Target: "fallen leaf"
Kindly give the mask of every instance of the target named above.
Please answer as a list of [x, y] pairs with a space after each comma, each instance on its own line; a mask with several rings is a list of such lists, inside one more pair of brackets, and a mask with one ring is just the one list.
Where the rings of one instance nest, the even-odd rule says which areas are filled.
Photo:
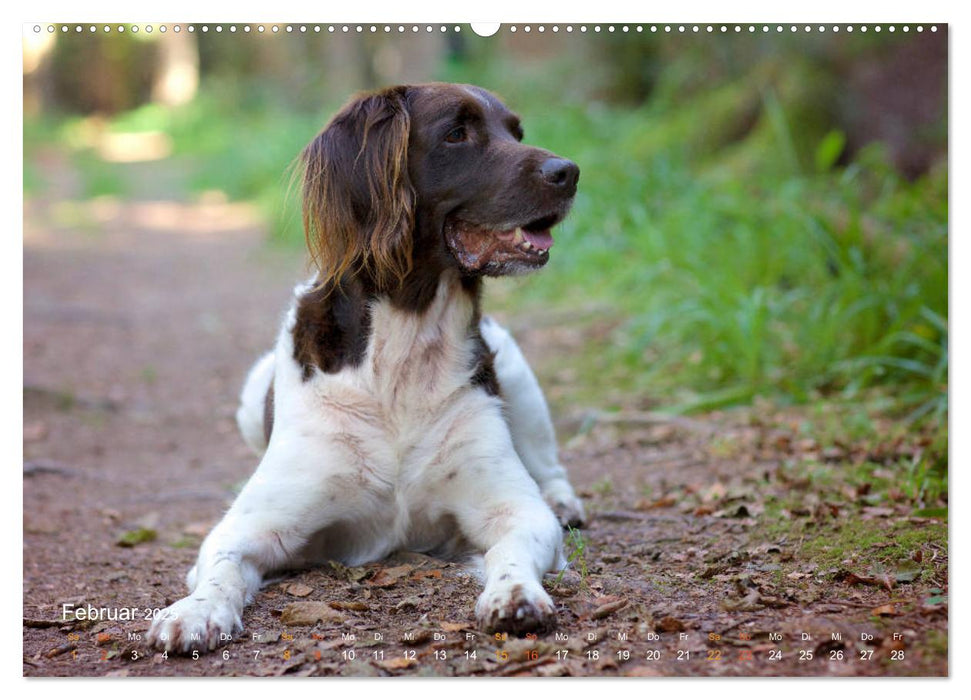
[[438, 569], [434, 570], [423, 570], [415, 571], [413, 575], [412, 574], [412, 579], [417, 580], [424, 578], [430, 578], [442, 579], [442, 571]]
[[704, 491], [701, 495], [702, 502], [708, 503], [723, 499], [727, 493], [727, 489], [725, 485], [720, 482], [715, 482], [714, 484]]
[[364, 567], [348, 567], [336, 561], [327, 562], [334, 573], [334, 574], [340, 578], [356, 583], [362, 580], [371, 574], [370, 570]]
[[677, 503], [677, 499], [672, 496], [665, 496], [655, 500], [641, 499], [636, 502], [634, 506], [634, 510], [646, 510], [672, 507]]
[[885, 574], [878, 574], [875, 576], [860, 576], [846, 570], [839, 570], [835, 576], [835, 580], [844, 582], [851, 585], [861, 584], [886, 587], [888, 591], [893, 589], [893, 582], [891, 578]]
[[358, 612], [365, 611], [369, 608], [366, 604], [358, 601], [332, 601], [327, 604], [333, 608], [339, 610], [357, 611]]
[[813, 514], [816, 519], [825, 519], [828, 517], [838, 517], [842, 506], [838, 504], [830, 502], [821, 502], [816, 505], [813, 511]]
[[890, 603], [888, 604], [882, 605], [872, 609], [871, 612], [872, 615], [881, 616], [894, 616], [898, 615], [894, 603]]
[[313, 593], [313, 588], [303, 583], [297, 582], [285, 586], [284, 591], [290, 595], [297, 597], [305, 597]]
[[441, 629], [446, 632], [455, 632], [471, 628], [470, 623], [464, 622], [442, 622], [440, 625]]
[[591, 619], [597, 620], [605, 618], [628, 605], [628, 599], [614, 596], [614, 599], [602, 599], [607, 602], [602, 602], [591, 614]]
[[413, 658], [408, 658], [401, 656], [377, 663], [377, 665], [389, 671], [406, 669], [418, 663], [417, 659]]
[[679, 632], [685, 629], [683, 622], [671, 616], [667, 616], [655, 623], [655, 631], [662, 632]]
[[310, 626], [315, 624], [319, 621], [324, 622], [343, 622], [345, 618], [326, 603], [317, 601], [303, 601], [288, 604], [281, 613], [281, 622], [290, 626]]
[[368, 585], [375, 587], [389, 587], [397, 584], [400, 579], [410, 574], [415, 568], [407, 564], [400, 566], [382, 569], [368, 582]]

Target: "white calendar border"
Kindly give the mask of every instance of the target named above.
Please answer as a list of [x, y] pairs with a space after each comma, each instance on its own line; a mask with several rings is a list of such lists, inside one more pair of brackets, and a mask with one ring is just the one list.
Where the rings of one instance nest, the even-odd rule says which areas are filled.
[[[17, 34], [2, 45], [4, 93], [22, 104], [20, 33], [24, 22], [109, 22], [296, 21], [324, 18], [330, 22], [478, 22], [553, 23], [717, 22], [906, 23], [951, 22], [950, 109], [949, 124], [968, 124], [968, 89], [955, 76], [967, 79], [969, 47], [963, 37], [971, 24], [953, 24], [957, 16], [954, 4], [938, 0], [855, 4], [840, 0], [818, 0], [806, 7], [775, 1], [708, 2], [652, 4], [619, 0], [596, 0], [585, 7], [566, 7], [562, 0], [527, 3], [514, 0], [491, 0], [486, 4], [376, 0], [366, 3], [329, 3], [319, 17], [308, 17], [305, 1], [280, 0], [252, 9], [241, 5], [220, 9], [190, 0], [172, 0], [156, 4], [53, 0], [17, 5], [3, 26]], [[4, 459], [4, 561], [20, 563], [17, 576], [5, 582], [5, 593], [22, 602], [22, 544], [12, 534], [22, 532], [22, 486], [15, 457], [22, 454], [21, 436], [8, 426], [21, 417], [23, 276], [22, 261], [22, 193], [12, 186], [22, 178], [22, 110], [4, 112], [5, 133], [21, 158], [5, 159], [7, 212], [16, 212], [20, 235], [3, 235], [0, 252], [3, 321], [20, 331], [20, 344], [5, 343], [0, 350], [0, 394], [4, 401], [2, 444]], [[753, 698], [770, 697], [783, 682], [787, 696], [808, 697], [837, 689], [854, 693], [877, 691], [882, 698], [909, 697], [926, 689], [942, 697], [956, 694], [956, 678], [968, 678], [960, 665], [949, 664], [951, 682], [867, 679], [880, 685], [874, 689], [844, 680], [807, 678], [792, 682], [757, 679], [707, 679], [705, 683], [730, 684], [730, 691]], [[951, 332], [952, 378], [951, 421], [968, 425], [968, 380], [969, 276], [959, 276], [951, 282]], [[9, 614], [3, 641], [3, 678], [19, 677], [32, 695], [119, 691], [104, 679], [54, 680], [22, 679], [19, 615]], [[639, 682], [608, 679], [551, 679], [559, 700], [603, 694], [678, 692], [685, 679], [643, 679]], [[337, 690], [342, 693], [378, 692], [400, 697], [426, 697], [468, 680], [413, 680], [396, 682], [355, 680]], [[967, 434], [957, 430], [951, 437], [951, 502], [968, 491], [961, 470], [969, 461]], [[950, 131], [949, 183], [965, 184], [969, 152], [962, 132]], [[953, 236], [958, 221], [967, 218], [961, 208], [949, 210], [952, 268], [963, 271], [969, 268], [967, 233]], [[963, 633], [968, 631], [966, 608], [952, 597], [949, 626], [961, 632], [950, 636], [949, 653], [951, 660], [963, 658]], [[475, 681], [477, 692], [551, 692], [525, 680], [504, 679], [501, 686], [489, 686], [487, 681]], [[142, 698], [168, 697], [172, 689], [167, 678], [120, 687]], [[952, 537], [949, 542], [952, 581], [967, 581], [966, 546]], [[213, 690], [212, 680], [179, 679], [179, 690]], [[958, 507], [950, 515], [951, 532], [961, 532], [966, 519]], [[260, 691], [278, 693], [282, 685], [261, 686]], [[704, 691], [718, 694], [726, 689], [712, 685]], [[289, 688], [284, 692], [307, 692], [307, 688]]]

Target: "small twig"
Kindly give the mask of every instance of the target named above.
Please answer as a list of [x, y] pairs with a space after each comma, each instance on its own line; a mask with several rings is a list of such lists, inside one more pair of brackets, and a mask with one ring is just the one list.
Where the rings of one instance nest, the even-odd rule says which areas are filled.
[[55, 474], [63, 476], [74, 476], [78, 473], [75, 469], [68, 467], [62, 463], [52, 459], [41, 458], [24, 462], [23, 471], [23, 476], [32, 476], [40, 474]]
[[48, 620], [23, 618], [23, 626], [29, 628], [41, 629], [60, 626], [71, 621], [57, 620]]
[[77, 649], [77, 643], [66, 643], [52, 649], [45, 653], [44, 656], [49, 659], [73, 651]]
[[25, 395], [33, 395], [40, 398], [56, 402], [61, 408], [68, 409], [75, 407], [92, 410], [112, 412], [118, 411], [121, 407], [121, 403], [111, 398], [101, 397], [77, 396], [71, 392], [35, 384], [23, 384], [23, 391]]
[[514, 665], [504, 666], [499, 668], [496, 673], [500, 676], [509, 676], [547, 664], [551, 663], [555, 660], [548, 656], [542, 656], [537, 659], [521, 662]]
[[865, 608], [871, 608], [873, 604], [867, 603], [860, 603], [851, 601], [843, 600], [824, 600], [820, 603], [836, 605], [844, 607]]
[[619, 522], [628, 520], [647, 521], [680, 521], [684, 519], [680, 517], [643, 513], [632, 511], [628, 511], [614, 510], [616, 511], [595, 512], [593, 517], [597, 520]]

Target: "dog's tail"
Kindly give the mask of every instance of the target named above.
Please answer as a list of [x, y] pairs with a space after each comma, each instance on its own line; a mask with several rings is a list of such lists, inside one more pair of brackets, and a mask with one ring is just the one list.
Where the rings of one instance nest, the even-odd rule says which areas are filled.
[[260, 456], [265, 451], [268, 443], [272, 417], [272, 398], [270, 394], [274, 376], [275, 354], [271, 351], [259, 359], [249, 371], [240, 396], [240, 404], [236, 414], [237, 424], [244, 440], [251, 449]]

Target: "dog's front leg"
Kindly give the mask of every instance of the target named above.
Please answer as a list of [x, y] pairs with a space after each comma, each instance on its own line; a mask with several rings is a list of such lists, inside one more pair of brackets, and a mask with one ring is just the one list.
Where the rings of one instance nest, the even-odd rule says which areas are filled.
[[252, 541], [248, 542], [233, 536], [233, 524], [237, 517], [231, 510], [206, 539], [196, 563], [187, 578], [190, 594], [160, 612], [149, 629], [146, 639], [149, 644], [164, 650], [185, 653], [194, 650], [202, 651], [214, 649], [220, 643], [231, 640], [242, 628], [241, 614], [245, 605], [259, 587], [263, 573], [257, 562], [266, 557]]
[[456, 425], [442, 449], [453, 457], [434, 477], [437, 481], [428, 491], [436, 502], [454, 515], [464, 536], [484, 553], [485, 587], [475, 606], [477, 622], [483, 630], [517, 633], [547, 630], [555, 626], [555, 609], [542, 584], [543, 574], [560, 568], [566, 564], [562, 554], [562, 530], [559, 522], [515, 452], [508, 430], [498, 410], [480, 412], [480, 418], [463, 429]]
[[498, 382], [501, 389], [510, 431], [515, 448], [527, 470], [538, 485], [545, 499], [553, 509], [563, 526], [580, 527], [586, 522], [582, 503], [575, 493], [566, 471], [558, 459], [556, 438], [550, 413], [540, 386], [526, 359], [511, 335], [491, 318], [485, 317], [480, 324], [480, 330], [490, 350], [495, 353], [494, 364]]
[[147, 642], [158, 648], [179, 653], [210, 650], [229, 639], [242, 629], [242, 611], [258, 590], [266, 573], [298, 564], [297, 554], [313, 534], [340, 517], [349, 499], [337, 499], [340, 488], [340, 474], [327, 474], [333, 457], [319, 446], [308, 441], [288, 440], [282, 435], [271, 443], [258, 468], [226, 514], [204, 541], [196, 564], [186, 577], [190, 594], [162, 611], [147, 632]]
[[[542, 586], [542, 575], [566, 563], [561, 561], [562, 536], [559, 522], [537, 493], [536, 503], [507, 501], [497, 505], [490, 516], [494, 520], [483, 529], [484, 541], [492, 543], [485, 553], [485, 587], [477, 602], [475, 611], [478, 624], [488, 632], [503, 631], [518, 634], [533, 631], [547, 631], [555, 627], [555, 610], [552, 600]], [[505, 518], [506, 513], [510, 514], [504, 525], [494, 521]]]

